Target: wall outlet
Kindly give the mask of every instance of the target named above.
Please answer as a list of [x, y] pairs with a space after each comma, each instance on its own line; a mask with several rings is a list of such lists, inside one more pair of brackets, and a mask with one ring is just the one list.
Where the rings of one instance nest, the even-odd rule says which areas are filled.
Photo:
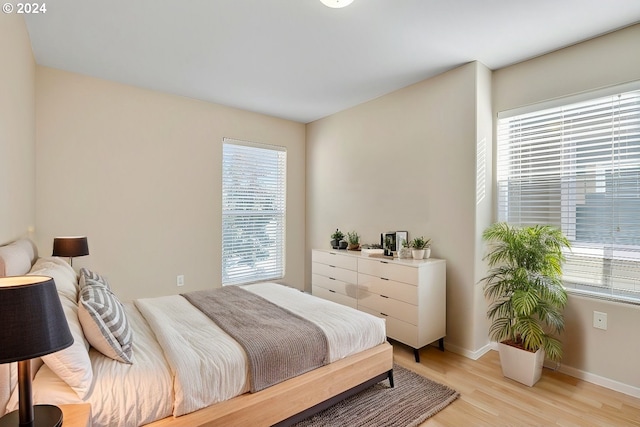
[[179, 287], [184, 285], [184, 275], [178, 275], [177, 278], [177, 286], [179, 286]]
[[593, 315], [593, 327], [598, 329], [607, 330], [607, 313], [599, 312], [594, 310]]

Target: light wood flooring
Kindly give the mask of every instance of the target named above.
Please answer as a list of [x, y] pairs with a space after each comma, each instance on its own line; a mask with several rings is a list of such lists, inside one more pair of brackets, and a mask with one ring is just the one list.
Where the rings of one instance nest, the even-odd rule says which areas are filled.
[[640, 399], [583, 381], [545, 368], [541, 380], [532, 388], [502, 377], [498, 352], [492, 350], [476, 361], [447, 351], [441, 352], [435, 346], [421, 349], [421, 364], [414, 363], [413, 349], [393, 341], [395, 363], [455, 389], [462, 395], [457, 400], [421, 425], [421, 427], [464, 426], [640, 426]]

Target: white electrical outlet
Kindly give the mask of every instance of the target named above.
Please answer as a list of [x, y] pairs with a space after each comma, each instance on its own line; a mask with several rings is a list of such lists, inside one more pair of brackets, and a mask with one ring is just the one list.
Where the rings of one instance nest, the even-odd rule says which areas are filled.
[[593, 327], [598, 329], [607, 330], [607, 313], [599, 312], [594, 310], [593, 315]]
[[179, 287], [184, 285], [184, 275], [178, 275], [177, 278], [177, 286], [179, 286]]

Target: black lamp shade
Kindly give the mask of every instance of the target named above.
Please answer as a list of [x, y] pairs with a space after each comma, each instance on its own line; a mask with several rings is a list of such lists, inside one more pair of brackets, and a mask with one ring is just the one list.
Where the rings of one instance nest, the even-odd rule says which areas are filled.
[[89, 255], [87, 236], [78, 236], [76, 237], [58, 237], [54, 238], [53, 251], [53, 256], [68, 257], [76, 257]]
[[0, 363], [6, 363], [25, 360], [41, 356], [61, 350], [68, 347], [74, 342], [59, 298], [54, 280], [50, 277], [42, 276], [13, 276], [0, 278], [0, 335]]

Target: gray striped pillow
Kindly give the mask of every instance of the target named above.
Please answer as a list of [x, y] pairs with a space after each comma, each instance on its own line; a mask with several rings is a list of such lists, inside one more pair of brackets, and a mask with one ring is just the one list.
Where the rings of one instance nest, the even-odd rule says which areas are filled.
[[105, 277], [95, 272], [90, 270], [83, 267], [79, 271], [80, 278], [79, 279], [79, 285], [80, 289], [81, 289], [88, 285], [100, 285], [104, 286], [108, 289], [110, 289], [110, 285]]
[[118, 361], [126, 363], [132, 363], [132, 346], [133, 336], [124, 308], [115, 295], [105, 286], [97, 285], [88, 285], [80, 290], [78, 310], [78, 316], [87, 340], [92, 346], [106, 356]]

